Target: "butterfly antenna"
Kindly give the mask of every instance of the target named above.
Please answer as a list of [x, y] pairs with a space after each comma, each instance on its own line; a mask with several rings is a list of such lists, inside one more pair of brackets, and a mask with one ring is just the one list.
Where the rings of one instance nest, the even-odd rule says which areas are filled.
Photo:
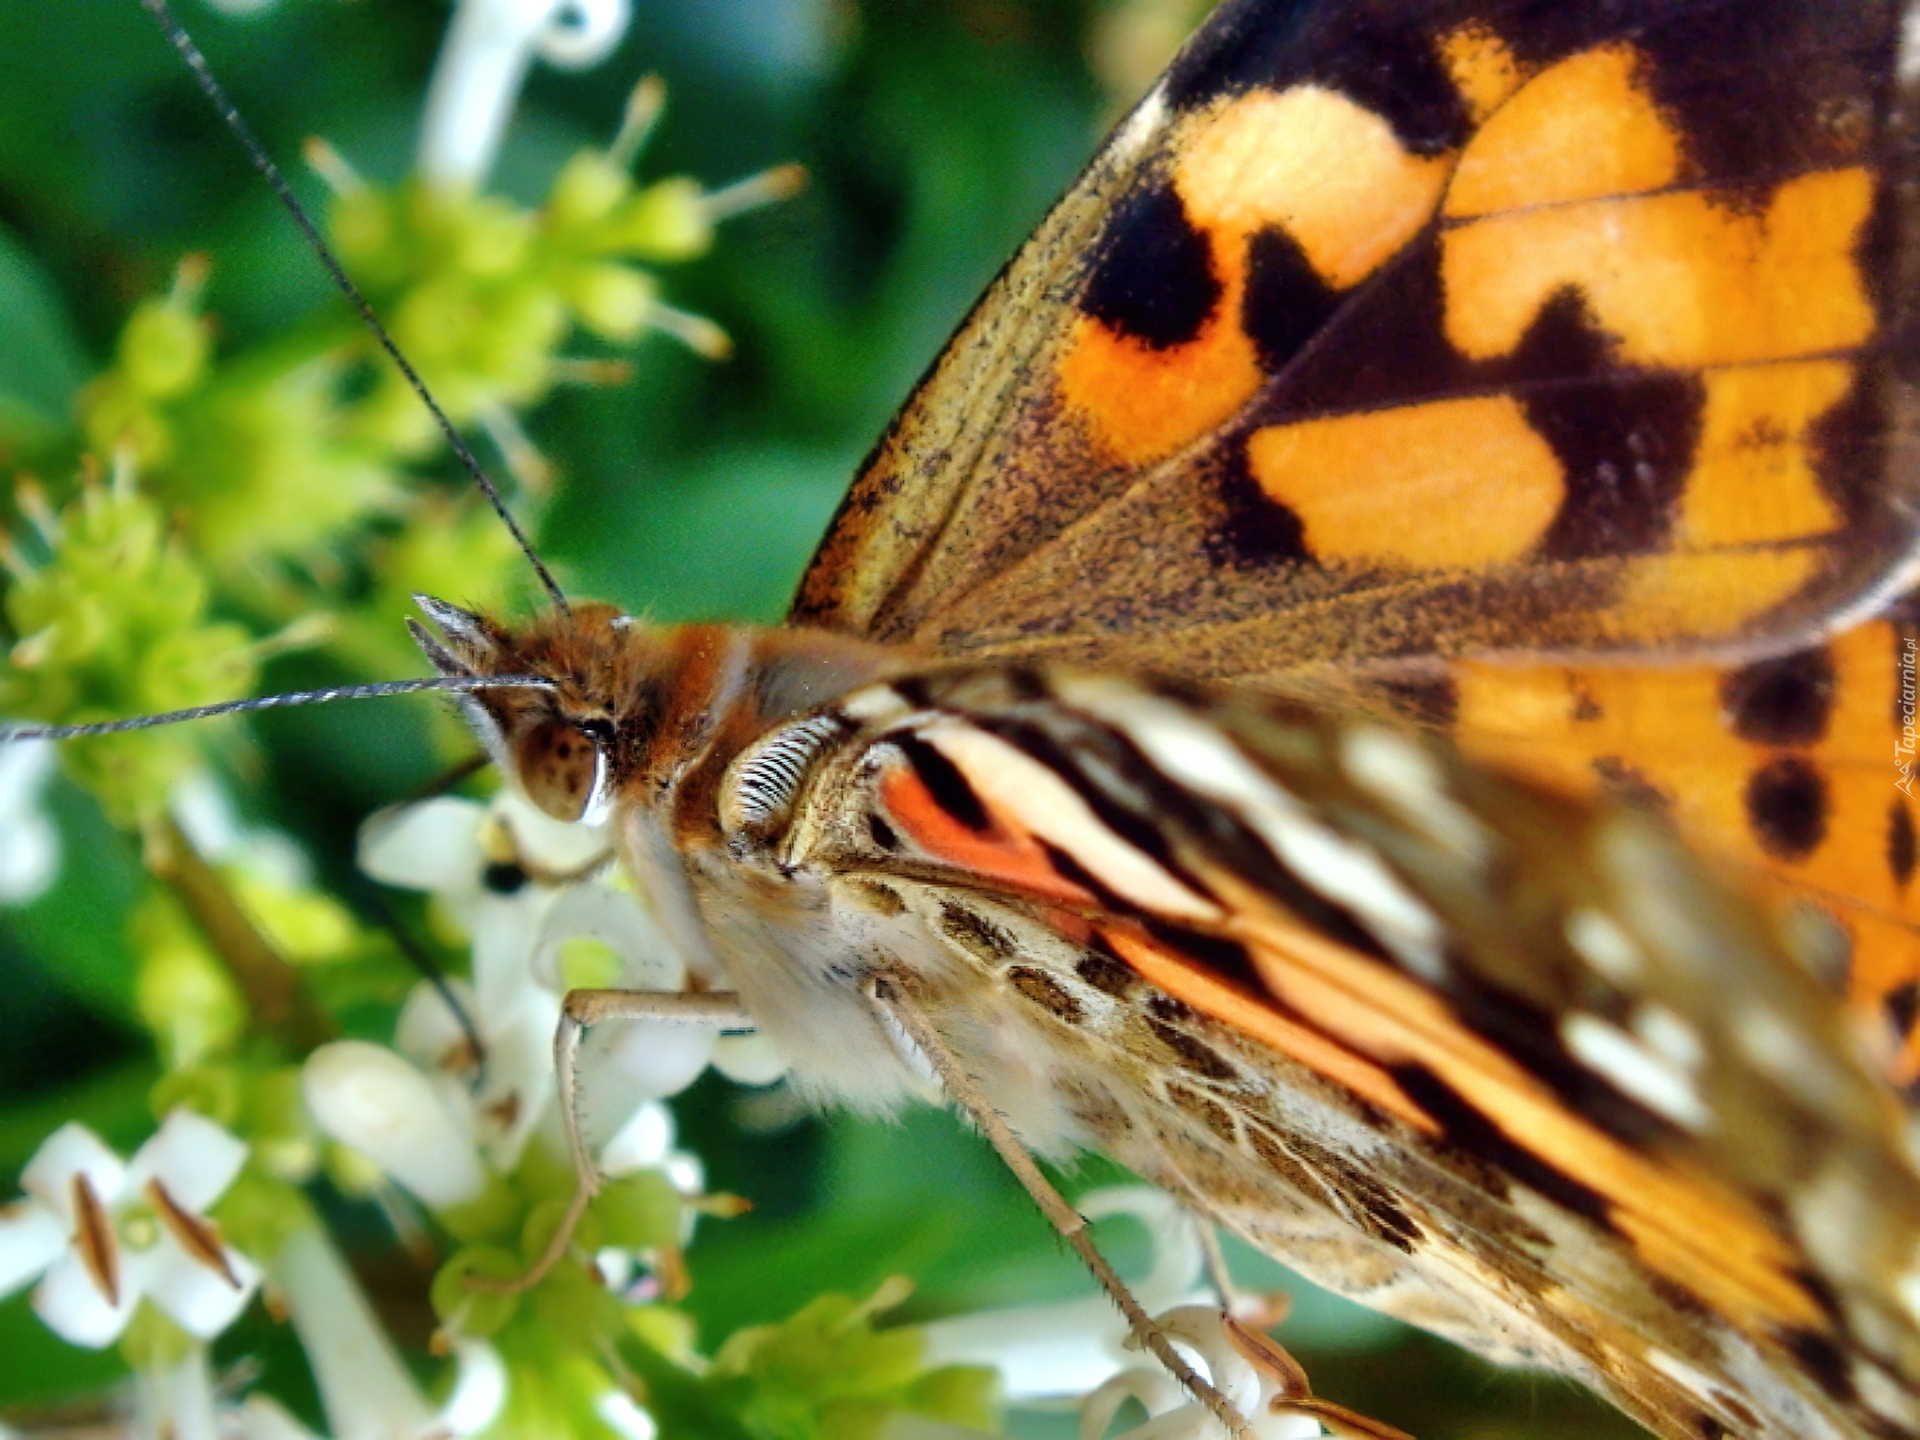
[[491, 689], [532, 688], [554, 690], [553, 680], [533, 675], [467, 676], [436, 677], [345, 686], [249, 698], [112, 721], [69, 725], [20, 726], [0, 728], [0, 743], [29, 740], [59, 740], [107, 735], [221, 716], [277, 708], [432, 691], [466, 693]]
[[531, 565], [556, 607], [564, 614], [572, 613], [563, 592], [472, 452], [359, 289], [343, 269], [332, 249], [265, 149], [214, 76], [202, 52], [173, 15], [165, 0], [140, 0], [186, 64], [202, 90], [248, 154], [250, 160], [297, 225], [336, 286], [347, 297], [367, 327], [430, 412], [463, 469], [478, 486]]

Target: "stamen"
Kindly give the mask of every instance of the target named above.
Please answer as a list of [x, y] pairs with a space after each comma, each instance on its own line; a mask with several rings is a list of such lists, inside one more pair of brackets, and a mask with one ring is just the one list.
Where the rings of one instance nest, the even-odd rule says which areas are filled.
[[499, 451], [508, 471], [525, 491], [542, 495], [552, 487], [554, 468], [527, 435], [510, 408], [490, 401], [476, 410], [476, 418]]
[[649, 138], [665, 107], [667, 92], [664, 80], [656, 74], [648, 74], [638, 82], [629, 96], [620, 126], [607, 149], [608, 158], [622, 169], [631, 168]]
[[804, 166], [791, 163], [773, 167], [701, 196], [701, 204], [709, 221], [718, 222], [749, 211], [792, 198], [805, 190], [809, 177]]
[[557, 357], [548, 363], [549, 376], [555, 383], [597, 387], [618, 387], [629, 382], [634, 374], [631, 362], [618, 359], [597, 359], [585, 357]]
[[244, 1283], [234, 1270], [216, 1229], [210, 1222], [187, 1211], [176, 1202], [157, 1178], [152, 1178], [145, 1185], [145, 1193], [161, 1222], [188, 1254], [217, 1273], [236, 1291], [244, 1289]]
[[41, 539], [51, 548], [57, 545], [62, 530], [57, 515], [46, 498], [44, 490], [37, 478], [29, 475], [22, 475], [16, 480], [15, 489], [16, 506], [27, 519]]
[[193, 311], [198, 309], [212, 268], [211, 256], [203, 252], [194, 252], [183, 256], [177, 264], [167, 303], [176, 308]]
[[365, 190], [366, 182], [338, 149], [322, 137], [310, 136], [303, 141], [301, 149], [304, 162], [337, 196], [349, 196]]
[[85, 1172], [76, 1172], [72, 1178], [72, 1199], [77, 1228], [74, 1243], [91, 1278], [112, 1307], [118, 1308], [120, 1297], [120, 1284], [117, 1242], [104, 1207]]
[[648, 325], [678, 340], [703, 358], [714, 361], [727, 360], [732, 354], [732, 341], [723, 329], [711, 320], [657, 301], [648, 313]]

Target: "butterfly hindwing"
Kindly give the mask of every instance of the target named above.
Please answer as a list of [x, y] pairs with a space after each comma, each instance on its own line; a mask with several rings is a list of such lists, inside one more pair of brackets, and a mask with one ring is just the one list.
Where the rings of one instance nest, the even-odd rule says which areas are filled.
[[999, 667], [902, 680], [851, 696], [840, 711], [859, 732], [810, 790], [784, 863], [825, 874], [865, 950], [900, 969], [991, 1096], [1038, 1144], [1096, 1144], [1314, 1274], [1499, 1354], [1547, 1363], [1587, 1380], [1663, 1435], [1864, 1435], [1920, 1426], [1919, 1194], [1883, 1090], [1855, 1055], [1840, 1007], [1757, 916], [1703, 875], [1653, 816], [1587, 804], [1501, 777], [1370, 721], [1335, 720], [1308, 708]]
[[1893, 4], [1710, 0], [1631, 6], [1516, 3], [1280, 4], [1238, 0], [1207, 25], [976, 309], [861, 473], [803, 584], [794, 619], [954, 653], [1025, 653], [1221, 678], [1419, 653], [1765, 651], [1871, 607], [1906, 569], [1914, 544], [1909, 295], [1899, 8]]

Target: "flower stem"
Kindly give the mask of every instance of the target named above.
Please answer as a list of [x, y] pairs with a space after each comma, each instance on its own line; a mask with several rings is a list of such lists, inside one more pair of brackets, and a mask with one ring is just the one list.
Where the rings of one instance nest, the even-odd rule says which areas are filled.
[[246, 998], [258, 1028], [296, 1055], [303, 1055], [338, 1035], [332, 1022], [309, 993], [298, 971], [275, 950], [246, 914], [220, 874], [196, 850], [171, 817], [163, 817], [145, 827], [144, 860], [148, 871], [170, 888], [195, 921]]

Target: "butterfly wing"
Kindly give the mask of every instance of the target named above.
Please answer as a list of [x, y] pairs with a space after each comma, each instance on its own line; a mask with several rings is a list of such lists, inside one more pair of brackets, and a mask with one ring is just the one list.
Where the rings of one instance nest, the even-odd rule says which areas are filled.
[[1818, 0], [1689, 0], [1685, 3], [1306, 3], [1236, 0], [1210, 21], [976, 308], [863, 469], [802, 584], [794, 620], [956, 654], [1028, 654], [1210, 677], [1270, 675], [1318, 663], [1434, 653], [1771, 652], [1874, 607], [1912, 563], [1920, 468], [1911, 464], [1912, 251], [1899, 5]]
[[957, 670], [860, 692], [842, 706], [861, 734], [810, 788], [784, 858], [825, 875], [861, 948], [890, 958], [992, 1097], [1037, 1144], [1094, 1143], [1322, 1280], [1484, 1348], [1558, 1367], [1594, 1385], [1662, 1435], [1865, 1436], [1920, 1428], [1920, 1193], [1887, 1094], [1858, 1058], [1839, 1006], [1752, 911], [1710, 882], [1650, 815], [1593, 806], [1499, 776], [1371, 722], [1336, 721], [1307, 708], [1188, 694], [1004, 666]]

